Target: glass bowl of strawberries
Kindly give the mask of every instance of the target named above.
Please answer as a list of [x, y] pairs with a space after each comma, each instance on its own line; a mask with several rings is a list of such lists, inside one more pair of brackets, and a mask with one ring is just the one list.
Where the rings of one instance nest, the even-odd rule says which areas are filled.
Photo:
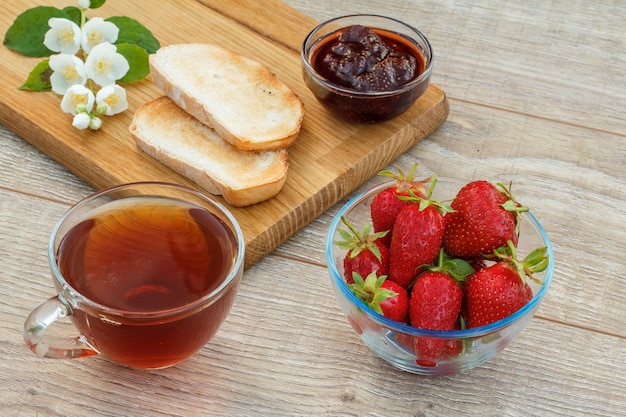
[[335, 293], [344, 314], [361, 339], [375, 354], [397, 368], [417, 374], [442, 375], [458, 373], [481, 365], [506, 348], [530, 321], [550, 287], [554, 266], [553, 248], [544, 229], [528, 208], [518, 202], [508, 186], [481, 181], [465, 181], [435, 176], [421, 180], [413, 180], [414, 165], [409, 174], [380, 172], [391, 179], [355, 196], [340, 209], [330, 226], [325, 243], [327, 264]]

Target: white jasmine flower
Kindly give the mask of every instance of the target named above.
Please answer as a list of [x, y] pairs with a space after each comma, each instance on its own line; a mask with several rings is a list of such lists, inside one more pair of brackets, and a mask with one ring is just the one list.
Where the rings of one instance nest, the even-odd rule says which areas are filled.
[[94, 47], [104, 42], [108, 42], [112, 44], [116, 42], [119, 32], [119, 30], [114, 23], [105, 21], [99, 17], [94, 17], [85, 23], [82, 29], [82, 35], [81, 44], [84, 51], [89, 54]]
[[79, 113], [74, 116], [72, 123], [73, 126], [80, 130], [83, 130], [90, 126], [91, 119], [90, 115], [86, 113]]
[[52, 51], [72, 55], [76, 54], [80, 48], [81, 36], [81, 31], [80, 27], [69, 19], [61, 18], [51, 18], [47, 21], [50, 28], [46, 33], [44, 39], [44, 45]]
[[96, 95], [95, 99], [98, 106], [103, 105], [106, 107], [104, 113], [108, 116], [114, 115], [125, 111], [128, 107], [128, 103], [125, 89], [116, 84], [111, 86], [103, 87]]
[[78, 85], [85, 85], [87, 78], [84, 62], [74, 55], [62, 54], [58, 54], [50, 56], [49, 63], [50, 68], [53, 72], [50, 78], [53, 91], [59, 94], [64, 95], [71, 86]]
[[102, 125], [102, 120], [98, 117], [92, 117], [89, 124], [89, 128], [93, 130], [99, 130]]
[[64, 96], [61, 103], [61, 108], [64, 112], [74, 114], [72, 115], [87, 114], [91, 112], [93, 108], [95, 100], [93, 92], [85, 86], [79, 85], [75, 85], [70, 87]]
[[90, 0], [78, 0], [78, 7], [84, 10], [86, 10], [90, 8]]
[[85, 69], [88, 76], [98, 84], [103, 87], [113, 85], [116, 81], [124, 76], [128, 71], [130, 67], [128, 62], [124, 56], [116, 52], [117, 48], [111, 44], [107, 42], [96, 45], [91, 51], [87, 58], [85, 65]]

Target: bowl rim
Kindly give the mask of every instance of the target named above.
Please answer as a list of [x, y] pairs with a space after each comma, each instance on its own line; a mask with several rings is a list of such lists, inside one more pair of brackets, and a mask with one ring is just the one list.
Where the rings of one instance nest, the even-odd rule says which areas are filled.
[[[540, 302], [546, 295], [552, 281], [554, 270], [554, 251], [550, 240], [545, 230], [536, 217], [529, 211], [521, 214], [529, 220], [541, 237], [546, 248], [549, 259], [542, 285], [529, 302], [520, 309], [507, 317], [498, 321], [479, 327], [461, 330], [449, 330], [445, 331], [422, 329], [390, 319], [374, 311], [354, 295], [339, 272], [337, 268], [333, 254], [334, 237], [337, 229], [341, 224], [341, 217], [355, 206], [372, 196], [377, 192], [395, 184], [395, 180], [383, 182], [357, 194], [343, 205], [332, 220], [327, 233], [325, 243], [325, 255], [327, 266], [333, 283], [350, 302], [361, 310], [372, 320], [392, 330], [414, 336], [421, 336], [434, 337], [446, 339], [475, 338], [483, 337], [508, 327], [524, 318], [539, 306]], [[469, 182], [457, 178], [445, 177], [438, 177], [437, 181], [453, 181], [458, 182], [460, 186]]]
[[[374, 98], [385, 97], [405, 92], [413, 88], [429, 78], [431, 74], [434, 61], [434, 55], [432, 46], [426, 36], [419, 30], [413, 26], [395, 18], [376, 14], [350, 14], [329, 19], [319, 24], [311, 30], [304, 40], [301, 47], [300, 54], [302, 63], [307, 73], [319, 83], [330, 89], [338, 93], [361, 98]], [[426, 62], [425, 70], [414, 79], [396, 89], [387, 91], [360, 91], [332, 83], [325, 78], [321, 76], [311, 64], [309, 60], [310, 53], [317, 41], [309, 46], [310, 41], [315, 34], [324, 26], [343, 19], [350, 19], [353, 18], [374, 18], [392, 21], [405, 27], [424, 43], [427, 51], [423, 51]], [[419, 43], [412, 37], [402, 35], [417, 44]], [[419, 50], [423, 48], [418, 45]]]

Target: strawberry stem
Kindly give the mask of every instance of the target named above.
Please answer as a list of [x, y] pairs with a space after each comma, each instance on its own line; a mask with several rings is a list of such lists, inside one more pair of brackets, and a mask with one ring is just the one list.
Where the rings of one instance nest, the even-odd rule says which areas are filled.
[[405, 176], [403, 172], [400, 167], [396, 164], [397, 174], [389, 170], [381, 170], [377, 175], [389, 177], [395, 179], [399, 183], [404, 181], [409, 182], [413, 180], [416, 169], [418, 165], [417, 163], [414, 163], [411, 168], [408, 175]]
[[418, 165], [417, 163], [414, 163], [409, 172], [406, 176], [399, 166], [396, 165], [397, 174], [389, 170], [383, 170], [379, 171], [378, 175], [391, 178], [395, 180], [397, 184], [395, 192], [399, 194], [407, 192], [408, 190], [412, 190], [416, 193], [420, 193], [424, 192], [423, 181], [414, 181], [414, 177], [416, 169]]
[[549, 263], [549, 258], [547, 255], [547, 247], [541, 247], [534, 250], [521, 261], [517, 260], [516, 248], [512, 241], [508, 239], [507, 245], [499, 248], [494, 251], [494, 255], [505, 262], [514, 267], [523, 283], [525, 283], [526, 276], [534, 282], [541, 285], [544, 283], [533, 275], [536, 273], [543, 272], [547, 267]]
[[517, 202], [516, 198], [512, 192], [512, 180], [508, 187], [498, 181], [497, 185], [501, 190], [501, 192], [509, 199], [504, 203], [500, 205], [507, 211], [515, 213], [516, 221], [515, 234], [519, 237], [519, 224], [522, 219], [521, 212], [528, 212], [529, 208]]
[[375, 272], [370, 273], [364, 281], [360, 274], [356, 272], [353, 272], [353, 276], [354, 284], [347, 284], [354, 295], [379, 314], [383, 314], [380, 304], [381, 303], [388, 299], [399, 295], [395, 292], [381, 287], [387, 277], [386, 275], [377, 276]]
[[371, 251], [380, 263], [382, 256], [379, 248], [374, 241], [385, 236], [390, 231], [385, 231], [374, 233], [372, 233], [372, 226], [369, 222], [365, 224], [361, 233], [342, 215], [341, 220], [351, 233], [342, 229], [337, 229], [343, 240], [334, 241], [334, 244], [338, 247], [347, 251], [351, 250], [350, 257], [353, 258], [357, 256], [362, 251], [367, 249]]
[[466, 277], [474, 273], [475, 271], [471, 264], [465, 260], [451, 257], [442, 248], [437, 256], [436, 261], [429, 265], [422, 265], [418, 268], [425, 270], [435, 272], [441, 272], [447, 274], [460, 284], [465, 281]]
[[437, 175], [435, 174], [429, 179], [430, 185], [425, 197], [418, 196], [410, 188], [408, 191], [409, 196], [398, 196], [399, 199], [409, 201], [415, 203], [419, 203], [419, 210], [421, 211], [425, 210], [428, 206], [432, 206], [436, 207], [439, 212], [443, 215], [456, 211], [448, 204], [444, 204], [451, 200], [436, 201], [431, 198], [437, 183]]

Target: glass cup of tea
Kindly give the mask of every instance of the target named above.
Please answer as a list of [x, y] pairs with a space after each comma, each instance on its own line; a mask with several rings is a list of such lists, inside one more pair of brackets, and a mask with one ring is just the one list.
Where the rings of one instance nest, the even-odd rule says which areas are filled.
[[[48, 256], [57, 295], [43, 302], [31, 312], [24, 325], [24, 339], [28, 347], [37, 355], [48, 358], [79, 358], [101, 354], [113, 361], [133, 368], [156, 369], [175, 365], [197, 352], [212, 338], [228, 314], [234, 302], [243, 273], [244, 257], [244, 237], [236, 220], [226, 208], [210, 197], [196, 190], [175, 184], [151, 182], [121, 185], [97, 192], [74, 205], [57, 223], [49, 239]], [[78, 336], [68, 336], [50, 326], [56, 321], [68, 316], [78, 331]]]

